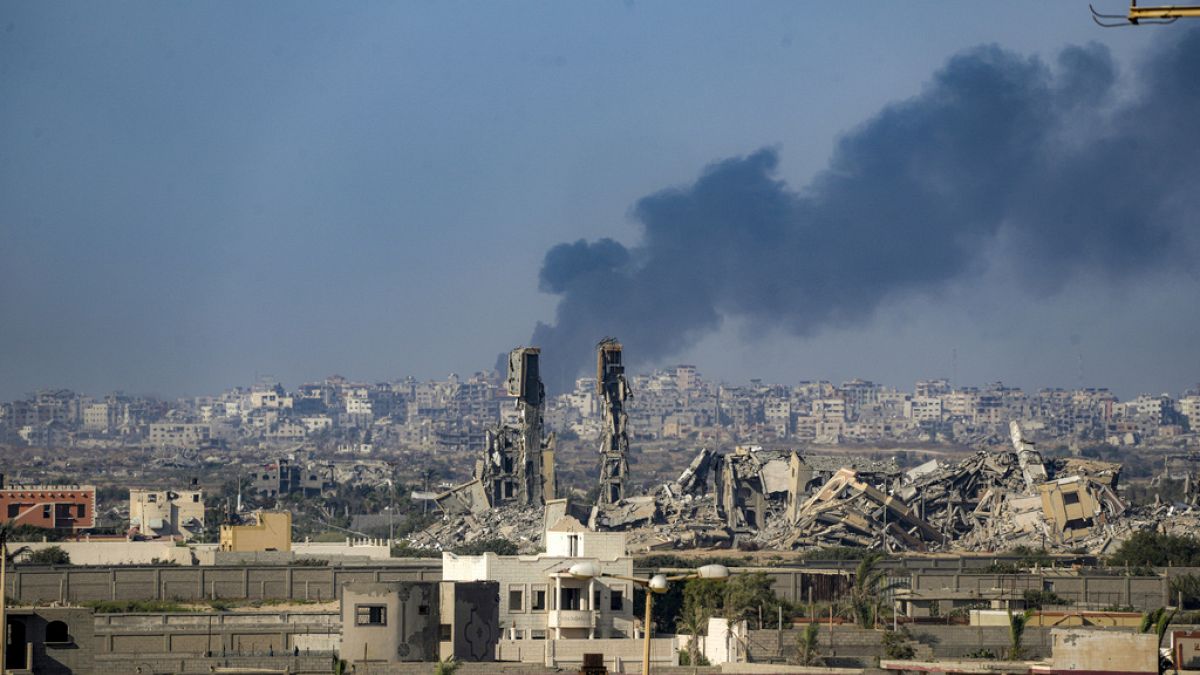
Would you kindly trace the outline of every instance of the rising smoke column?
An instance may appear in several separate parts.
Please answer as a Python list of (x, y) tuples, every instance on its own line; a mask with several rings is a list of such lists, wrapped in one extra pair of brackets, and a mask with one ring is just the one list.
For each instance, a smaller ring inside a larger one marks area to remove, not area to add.
[(620, 337), (636, 360), (654, 362), (677, 354), (720, 326), (723, 317), (738, 317), (805, 336), (827, 327), (864, 321), (885, 299), (932, 291), (980, 269), (1000, 238), (1021, 254), (1013, 261), (1031, 285), (1051, 292), (1076, 273), (1093, 273), (1115, 281), (1168, 263), (1195, 229), (1196, 183), (1200, 128), (1200, 30), (1173, 33), (1135, 72), (1136, 99), (1116, 101), (1114, 65), (1107, 49), (1095, 44), (1062, 50), (1053, 67), (991, 45), (953, 56), (917, 97), (890, 105), (839, 140), (828, 167), (803, 190), (793, 190), (775, 177), (779, 153), (772, 147), (711, 164), (692, 185), (663, 190), (637, 201), (632, 214), (643, 230), (640, 243), (630, 248), (610, 239), (559, 244), (547, 251), (539, 279), (541, 291), (561, 296), (553, 324), (538, 323), (532, 339), (567, 377), (547, 382), (551, 389), (569, 388), (573, 372), (586, 372), (595, 343), (606, 334)]

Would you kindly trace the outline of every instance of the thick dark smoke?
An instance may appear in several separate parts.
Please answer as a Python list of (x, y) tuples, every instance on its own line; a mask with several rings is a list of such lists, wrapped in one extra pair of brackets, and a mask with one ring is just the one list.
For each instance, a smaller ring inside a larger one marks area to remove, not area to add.
[(628, 248), (610, 239), (559, 244), (548, 251), (540, 275), (541, 290), (561, 296), (553, 325), (538, 323), (531, 342), (542, 347), (551, 389), (561, 389), (590, 365), (593, 346), (604, 335), (618, 335), (638, 362), (661, 362), (718, 328), (723, 317), (739, 317), (804, 336), (828, 327), (866, 320), (884, 300), (911, 293), (930, 292), (982, 268), (1001, 238), (1023, 276), (1036, 290), (1051, 291), (1077, 273), (1097, 273), (1108, 280), (1139, 274), (1168, 262), (1194, 225), (1200, 143), (1200, 31), (1179, 32), (1134, 72), (1135, 98), (1117, 102), (1115, 67), (1106, 48), (1095, 44), (1064, 49), (1053, 66), (988, 45), (952, 57), (918, 96), (888, 107), (840, 140), (828, 167), (806, 188), (797, 192), (774, 177), (779, 154), (772, 148), (710, 164), (692, 185), (664, 190), (639, 200), (632, 213), (643, 229), (642, 243)]

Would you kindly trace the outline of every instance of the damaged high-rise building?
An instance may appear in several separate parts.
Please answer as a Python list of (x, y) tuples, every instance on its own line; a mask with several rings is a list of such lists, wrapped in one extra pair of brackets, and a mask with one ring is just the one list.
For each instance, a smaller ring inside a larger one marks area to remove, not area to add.
[(604, 413), (603, 429), (600, 442), (601, 470), (597, 503), (601, 506), (614, 504), (625, 498), (626, 481), (628, 473), (628, 458), (629, 444), (627, 428), (628, 417), (625, 408), (625, 401), (632, 395), (624, 373), (622, 358), (622, 345), (614, 338), (606, 338), (599, 343), (597, 349), (597, 389), (602, 402)]
[(494, 507), (505, 504), (541, 505), (556, 495), (554, 464), (554, 434), (544, 435), (543, 423), (545, 392), (539, 373), (540, 350), (535, 347), (518, 347), (509, 353), (506, 389), (508, 394), (515, 397), (518, 416), (518, 426), (501, 424), (488, 432), (486, 454), (477, 464), (475, 474), (486, 493), (489, 504)]
[(435, 504), (446, 514), (476, 513), (503, 506), (540, 506), (556, 498), (557, 490), (555, 471), (555, 434), (544, 435), (544, 387), (539, 375), (539, 349), (535, 347), (518, 347), (509, 353), (506, 384), (506, 392), (515, 398), (517, 425), (501, 423), (487, 432), (485, 452), (475, 463), (473, 479), (434, 497)]

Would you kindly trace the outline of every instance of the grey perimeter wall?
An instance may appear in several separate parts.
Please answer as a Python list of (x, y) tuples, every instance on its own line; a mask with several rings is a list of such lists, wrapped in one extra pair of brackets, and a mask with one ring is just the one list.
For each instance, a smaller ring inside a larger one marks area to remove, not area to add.
[[(8, 595), (21, 603), (76, 602), (111, 600), (293, 600), (326, 601), (340, 598), (341, 585), (350, 582), (441, 581), (441, 561), (436, 559), (393, 561), (387, 564), (320, 566), (294, 565), (251, 565), (240, 567), (225, 566), (17, 567), (8, 577)], [(1170, 603), (1169, 580), (1165, 577), (1079, 576), (1048, 571), (1044, 574), (980, 574), (957, 570), (921, 569), (896, 569), (889, 580), (901, 587), (934, 590), (1042, 589), (1052, 591), (1071, 602), (1150, 609)], [(762, 571), (772, 580), (775, 591), (790, 602), (804, 603), (812, 588), (814, 601), (832, 600), (843, 594), (853, 571), (782, 568), (751, 568), (734, 571)]]
[(57, 602), (80, 602), (114, 600), (171, 600), (192, 601), (222, 599), (327, 601), (339, 598), (342, 585), (352, 582), (441, 581), (441, 560), (425, 560), (415, 563), (406, 562), (387, 565), (355, 566), (286, 566), (204, 567), (155, 566), (16, 568), (8, 576), (8, 596), (23, 604)]

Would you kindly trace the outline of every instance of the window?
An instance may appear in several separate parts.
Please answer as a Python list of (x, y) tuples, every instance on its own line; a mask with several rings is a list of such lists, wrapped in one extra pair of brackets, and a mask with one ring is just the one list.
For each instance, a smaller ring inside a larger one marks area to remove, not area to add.
[(1080, 498), (1078, 492), (1063, 492), (1063, 501), (1064, 505), (1071, 505), (1080, 503)]
[(610, 611), (619, 612), (623, 610), (623, 592), (620, 590), (610, 590)]
[(447, 642), (452, 640), (452, 626), (449, 624), (439, 624), (439, 641)]
[(356, 617), (355, 616), (356, 624), (361, 626), (368, 625), (387, 626), (387, 609), (385, 605), (356, 605), (355, 609)]
[(45, 639), (44, 641), (48, 643), (66, 643), (70, 642), (69, 630), (67, 624), (61, 621), (50, 621), (46, 626)]
[(509, 595), (509, 606), (508, 608), (510, 612), (519, 612), (523, 610), (523, 590), (510, 590)]
[(534, 640), (542, 640), (546, 639), (546, 633), (545, 629), (530, 629), (530, 638)]
[(47, 504), (43, 506), (42, 512), (43, 518), (52, 518), (52, 505)]
[(15, 504), (9, 504), (7, 512), (9, 518), (14, 518), (18, 516), (20, 511), (21, 505), (13, 503)]
[(561, 594), (559, 606), (559, 610), (580, 610), (581, 593), (582, 589), (578, 588), (573, 588), (565, 587), (561, 589)]
[(536, 611), (544, 611), (546, 608), (546, 589), (533, 589), (531, 597), (531, 610)]
[(193, 494), (192, 497), (192, 501), (197, 504), (200, 500), (200, 495), (198, 494)]
[(579, 535), (568, 535), (569, 557), (575, 557), (579, 556)]
[(592, 603), (590, 609), (597, 610), (601, 607), (602, 595), (600, 590), (597, 589), (593, 591)]
[(429, 605), (418, 605), (418, 615), (423, 616), (429, 616)]
[(84, 518), (86, 515), (86, 505), (82, 504), (77, 506), (77, 513), (79, 518)]

